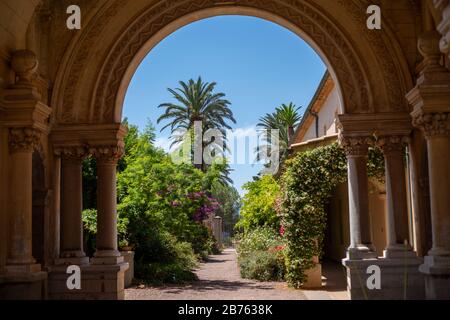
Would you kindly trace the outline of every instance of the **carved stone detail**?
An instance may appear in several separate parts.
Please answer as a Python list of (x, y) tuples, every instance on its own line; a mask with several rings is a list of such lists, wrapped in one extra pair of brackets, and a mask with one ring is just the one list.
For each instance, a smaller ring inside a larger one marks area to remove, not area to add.
[(18, 152), (32, 152), (37, 149), (40, 143), (41, 132), (39, 130), (25, 127), (26, 128), (11, 128), (9, 131), (9, 145), (11, 153)]
[(427, 113), (421, 112), (413, 115), (413, 125), (418, 128), (422, 130), (427, 138), (435, 136), (448, 136), (450, 131), (449, 128), (450, 127), (449, 122), (449, 113)]
[(410, 139), (406, 136), (397, 136), (393, 135), (395, 136), (382, 136), (378, 137), (376, 141), (376, 145), (382, 150), (384, 154), (386, 154), (394, 152), (403, 152), (406, 146)]
[(78, 145), (76, 146), (66, 146), (56, 147), (54, 150), (55, 155), (59, 156), (60, 158), (64, 160), (69, 161), (79, 162), (86, 158), (89, 155), (88, 150), (86, 146)]
[[(120, 38), (108, 52), (104, 64), (99, 72), (100, 75), (88, 110), (79, 111), (75, 110), (75, 98), (89, 57), (92, 53), (89, 49), (93, 47), (108, 21), (127, 1), (121, 0), (113, 2), (94, 18), (96, 22), (82, 37), (77, 45), (77, 52), (69, 62), (67, 72), (71, 76), (62, 84), (64, 93), (57, 108), (59, 121), (67, 123), (76, 121), (97, 122), (109, 122), (115, 119), (115, 108), (118, 91), (128, 67), (137, 53), (148, 40), (159, 31), (170, 23), (186, 15), (203, 9), (214, 8), (225, 4), (221, 0), (196, 0), (184, 1), (174, 0), (158, 1), (150, 6), (147, 11), (132, 23)], [(370, 97), (370, 90), (367, 86), (368, 81), (360, 63), (345, 34), (325, 16), (315, 4), (309, 1), (273, 0), (240, 0), (237, 5), (249, 8), (262, 9), (267, 12), (275, 14), (300, 27), (305, 34), (312, 38), (328, 58), (343, 92), (346, 112), (356, 112), (364, 107), (366, 112), (373, 110), (373, 103)]]
[(345, 0), (339, 0), (338, 3), (345, 8), (351, 15), (354, 21), (356, 21), (360, 29), (361, 34), (368, 40), (380, 66), (381, 66), (386, 83), (387, 94), (391, 108), (390, 110), (398, 111), (407, 109), (407, 106), (403, 99), (406, 88), (401, 88), (402, 81), (399, 77), (398, 66), (393, 58), (395, 54), (392, 48), (392, 45), (386, 37), (386, 32), (375, 32), (368, 30), (366, 22), (367, 18), (366, 12), (367, 6), (365, 3)]
[(373, 137), (365, 136), (345, 136), (341, 134), (339, 136), (339, 144), (344, 150), (347, 156), (368, 156), (368, 150), (369, 146), (373, 145), (374, 141)]
[(37, 76), (38, 64), (39, 66), (37, 57), (33, 51), (27, 50), (20, 50), (13, 53), (11, 62), (11, 66), (14, 71), (16, 75), (16, 80), (14, 86), (16, 88), (33, 88), (33, 81)]
[(124, 152), (124, 148), (121, 146), (116, 146), (110, 145), (112, 146), (101, 146), (91, 147), (89, 150), (90, 154), (92, 154), (100, 163), (105, 164), (116, 164), (119, 159), (123, 156)]

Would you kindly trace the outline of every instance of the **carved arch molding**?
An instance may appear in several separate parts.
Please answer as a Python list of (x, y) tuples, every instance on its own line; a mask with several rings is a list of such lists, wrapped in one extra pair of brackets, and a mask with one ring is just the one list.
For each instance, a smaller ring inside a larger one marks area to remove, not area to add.
[[(365, 23), (365, 9), (363, 4), (349, 0), (338, 0), (336, 4), (343, 7), (352, 18), (353, 22), (364, 35), (365, 39), (370, 45), (379, 65), (371, 68), (383, 73), (382, 92), (386, 93), (384, 98), (374, 97), (373, 86), (370, 81), (370, 72), (364, 64), (364, 56), (353, 46), (351, 36), (340, 28), (338, 21), (328, 14), (312, 0), (239, 0), (233, 1), (213, 0), (160, 0), (147, 7), (140, 15), (124, 27), (120, 37), (110, 44), (102, 63), (96, 70), (91, 92), (87, 93), (80, 89), (81, 82), (85, 80), (86, 68), (94, 52), (93, 48), (101, 41), (100, 36), (104, 28), (110, 23), (114, 23), (114, 17), (129, 4), (129, 0), (108, 1), (89, 22), (81, 36), (74, 40), (71, 51), (67, 54), (54, 88), (52, 103), (56, 110), (56, 123), (62, 124), (85, 123), (115, 123), (120, 122), (122, 100), (118, 96), (121, 85), (128, 68), (139, 51), (148, 41), (166, 26), (187, 15), (206, 9), (235, 6), (260, 10), (280, 18), (297, 27), (308, 37), (312, 39), (327, 61), (338, 84), (346, 113), (365, 113), (407, 111), (407, 106), (403, 97), (408, 89), (409, 75), (405, 75), (398, 66), (398, 59), (395, 52), (390, 47), (390, 39), (382, 32), (368, 32)], [(381, 110), (379, 101), (388, 106)]]

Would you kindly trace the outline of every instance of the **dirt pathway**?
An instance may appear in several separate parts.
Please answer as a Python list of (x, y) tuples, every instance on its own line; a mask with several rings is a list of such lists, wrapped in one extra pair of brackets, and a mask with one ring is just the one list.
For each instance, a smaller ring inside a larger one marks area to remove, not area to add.
[(236, 260), (236, 254), (234, 249), (226, 249), (222, 254), (210, 256), (209, 261), (200, 265), (196, 272), (199, 280), (187, 285), (172, 285), (161, 287), (150, 287), (142, 289), (134, 288), (126, 289), (126, 300), (295, 300), (318, 299), (340, 299), (340, 295), (333, 294), (323, 291), (316, 291), (294, 290), (287, 287), (285, 283), (273, 282), (259, 282), (251, 280), (241, 279)]

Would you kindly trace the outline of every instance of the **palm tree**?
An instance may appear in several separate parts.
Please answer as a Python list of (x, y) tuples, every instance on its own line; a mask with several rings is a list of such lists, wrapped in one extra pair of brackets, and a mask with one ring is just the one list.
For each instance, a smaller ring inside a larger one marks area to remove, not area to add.
[(270, 148), (271, 136), (271, 130), (279, 130), (279, 149), (280, 161), (284, 160), (288, 155), (289, 151), (289, 147), (295, 131), (302, 118), (300, 114), (301, 107), (297, 107), (292, 102), (287, 105), (283, 104), (275, 109), (274, 113), (269, 113), (260, 118), (260, 122), (257, 126), (265, 130), (263, 139), (267, 144), (257, 148), (257, 156), (260, 160), (264, 153), (265, 155)]
[[(230, 108), (231, 103), (225, 99), (225, 93), (215, 93), (214, 91), (216, 84), (215, 82), (210, 83), (202, 81), (201, 76), (195, 82), (192, 78), (186, 84), (183, 80), (179, 82), (180, 88), (173, 89), (167, 88), (178, 103), (164, 103), (158, 106), (165, 109), (165, 113), (158, 118), (157, 124), (164, 120), (171, 120), (160, 130), (162, 131), (170, 126), (171, 133), (172, 145), (182, 142), (184, 134), (193, 130), (195, 121), (201, 121), (202, 125), (202, 133), (210, 129), (216, 129), (220, 131), (224, 138), (226, 129), (231, 129), (231, 126), (226, 122), (230, 121), (236, 123)], [(207, 167), (203, 163), (197, 167), (206, 172)], [(207, 147), (211, 143), (204, 143), (203, 148)]]

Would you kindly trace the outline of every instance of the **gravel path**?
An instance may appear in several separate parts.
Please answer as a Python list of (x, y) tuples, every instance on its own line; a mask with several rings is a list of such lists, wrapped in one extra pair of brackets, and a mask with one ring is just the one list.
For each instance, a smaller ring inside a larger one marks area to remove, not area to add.
[(199, 280), (186, 285), (172, 285), (161, 287), (132, 288), (126, 289), (125, 296), (127, 300), (295, 300), (318, 299), (337, 299), (346, 298), (342, 295), (342, 290), (335, 290), (331, 293), (316, 290), (310, 291), (289, 289), (284, 282), (259, 282), (251, 280), (241, 279), (236, 260), (236, 253), (234, 249), (225, 249), (222, 254), (210, 256), (209, 261), (201, 264), (199, 268), (195, 271)]

